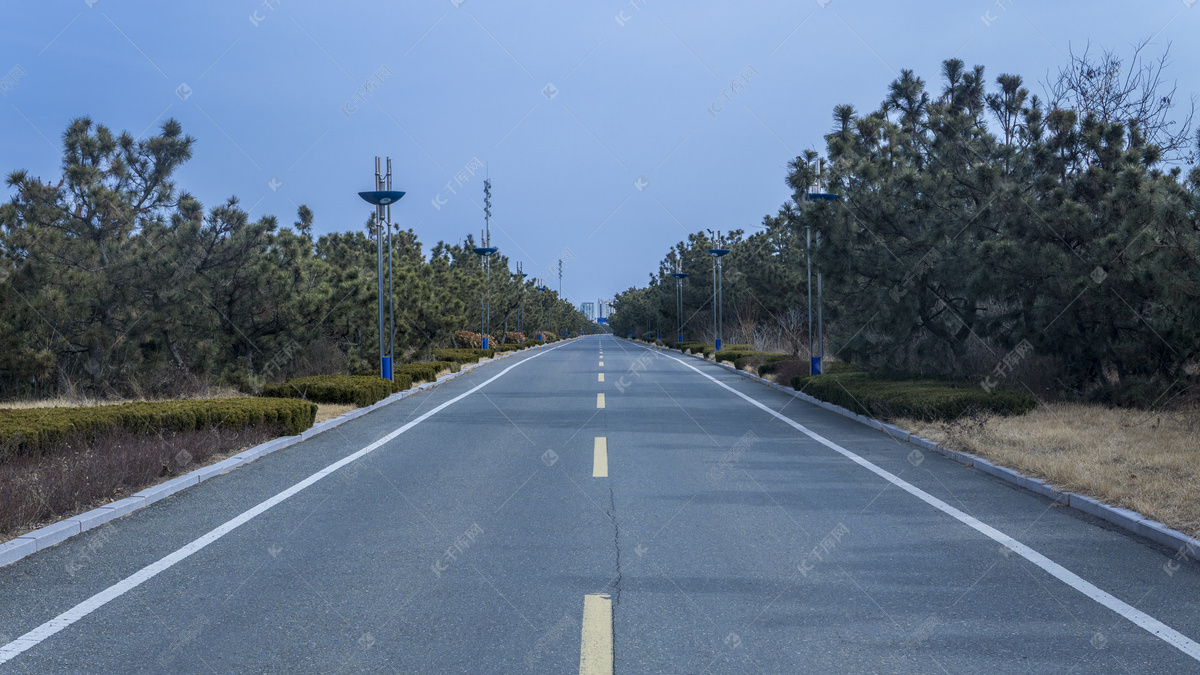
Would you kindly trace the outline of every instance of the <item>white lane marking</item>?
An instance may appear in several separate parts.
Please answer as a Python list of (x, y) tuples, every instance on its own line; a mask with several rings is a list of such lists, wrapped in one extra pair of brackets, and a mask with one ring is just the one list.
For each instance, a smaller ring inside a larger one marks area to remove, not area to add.
[(597, 409), (601, 409), (605, 408), (605, 393), (597, 393)]
[(593, 477), (608, 477), (608, 461), (606, 437), (595, 437), (594, 444), (594, 462)]
[(598, 376), (598, 381), (600, 382), (604, 382), (604, 375), (603, 373), (599, 373)]
[(535, 354), (510, 366), (491, 378), (463, 393), (441, 404), (358, 451), (328, 466), (233, 518), (177, 550), (85, 600), (63, 613), (51, 619), (0, 648), (0, 664), (5, 663), (83, 618), (89, 614), (199, 551), (247, 522), (345, 466), (374, 451), (449, 406), (481, 389), (518, 366), (565, 345), (560, 345)]
[(610, 594), (587, 594), (584, 599), (581, 636), (580, 675), (613, 675), (613, 633), (612, 602)]
[(734, 389), (676, 357), (667, 356), (699, 374), (852, 461), (912, 495), (1012, 550), (1059, 580), (1176, 648), (1195, 660), (1200, 661), (1200, 644), (1151, 616), (1139, 610), (1092, 584), (1039, 552), (916, 487), (869, 461), (825, 438), (752, 398)]

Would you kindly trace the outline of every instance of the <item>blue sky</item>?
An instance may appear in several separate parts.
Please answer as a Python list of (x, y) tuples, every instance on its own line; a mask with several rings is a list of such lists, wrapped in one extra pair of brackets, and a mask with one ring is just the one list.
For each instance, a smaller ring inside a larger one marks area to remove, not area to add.
[(900, 69), (911, 68), (936, 90), (940, 63), (951, 56), (986, 66), (989, 80), (1004, 72), (1021, 74), (1034, 94), (1069, 51), (1088, 43), (1123, 49), (1150, 36), (1159, 50), (1169, 42), (1182, 94), (1200, 93), (1200, 6), (1192, 0), (1032, 3), (1019, 0), (872, 2), (852, 0), (730, 2), (641, 0), (500, 3), (471, 0), (299, 2), (295, 0), (147, 3), (112, 0), (67, 0), (42, 3), (4, 1), (0, 29), (0, 77), (10, 74), (0, 106), (0, 171), (23, 168), (47, 179), (59, 176), (59, 137), (72, 118), (86, 115), (117, 130), (151, 134), (162, 120), (174, 116), (197, 141), (193, 159), (180, 171), (179, 184), (211, 206), (233, 194), (255, 215), (273, 214), (290, 224), (298, 203), (314, 208), (318, 233), (359, 228), (371, 211), (355, 194), (372, 186), (374, 155), (393, 157), (395, 187), (409, 193), (392, 211), (394, 221), (416, 230), (427, 247), (439, 240), (455, 241), (482, 228), (482, 173), (469, 167), (485, 164), (493, 181), (494, 245), (536, 277), (564, 256), (563, 292), (576, 302), (604, 298), (645, 280), (667, 248), (693, 230), (751, 228), (790, 197), (783, 180), (788, 160), (808, 148), (822, 149), (834, 104), (873, 110)]

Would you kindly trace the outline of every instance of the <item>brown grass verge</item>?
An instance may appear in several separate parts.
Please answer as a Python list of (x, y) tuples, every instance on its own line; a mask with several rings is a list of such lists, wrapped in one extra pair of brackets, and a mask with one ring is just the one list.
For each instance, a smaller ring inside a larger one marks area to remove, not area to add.
[(357, 406), (350, 404), (337, 404), (317, 403), (318, 409), (316, 415), (314, 424), (332, 419), (357, 408)]
[(1166, 412), (1107, 408), (1095, 405), (1049, 403), (1021, 416), (982, 418), (978, 417), (949, 424), (903, 419), (896, 422), (900, 427), (951, 448), (976, 454), (1005, 467), (1048, 481), (1058, 489), (1091, 496), (1111, 505), (1132, 509), (1191, 536), (1200, 536), (1200, 421), (1200, 407)]
[(261, 425), (240, 430), (212, 429), (151, 435), (121, 431), (93, 439), (73, 439), (48, 453), (32, 457), (19, 457), (0, 464), (0, 542), (53, 522), (127, 496), (162, 481), (167, 480), (281, 435), (285, 431), (274, 425)]

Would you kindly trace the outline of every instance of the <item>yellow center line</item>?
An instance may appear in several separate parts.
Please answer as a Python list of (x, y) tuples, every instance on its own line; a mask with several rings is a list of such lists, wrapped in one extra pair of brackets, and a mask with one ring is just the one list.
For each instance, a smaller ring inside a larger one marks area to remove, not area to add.
[(580, 675), (613, 675), (613, 645), (612, 602), (610, 594), (587, 594), (584, 599), (580, 664)]
[(594, 462), (593, 477), (599, 478), (601, 477), (608, 478), (608, 465), (606, 437), (595, 437), (594, 446)]
[(597, 409), (601, 409), (605, 408), (605, 393), (597, 393)]
[(604, 379), (604, 375), (603, 373), (599, 373), (598, 376), (598, 381), (601, 382), (605, 381)]

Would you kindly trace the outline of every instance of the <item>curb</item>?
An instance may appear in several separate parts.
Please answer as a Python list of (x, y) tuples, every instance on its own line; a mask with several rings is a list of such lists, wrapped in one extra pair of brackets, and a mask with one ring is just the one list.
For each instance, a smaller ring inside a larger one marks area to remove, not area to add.
[(297, 444), (319, 434), (390, 404), (427, 390), (490, 363), (547, 346), (539, 345), (528, 349), (502, 353), (486, 361), (463, 365), (457, 373), (450, 373), (433, 382), (424, 383), (391, 395), (370, 406), (359, 408), (314, 425), (298, 435), (280, 437), (245, 450), (220, 462), (197, 469), (178, 477), (143, 490), (123, 499), (99, 507), (27, 533), (0, 545), (0, 568), (115, 519), (126, 515), (216, 476), (221, 475), (264, 456)]
[(1072, 508), (1102, 520), (1166, 547), (1193, 557), (1200, 553), (1200, 539), (1196, 539), (1132, 510), (1107, 505), (1092, 497), (1057, 490), (1049, 483), (1023, 474), (1015, 470), (997, 465), (979, 456), (946, 448), (935, 442), (915, 435), (894, 425), (860, 415), (842, 407), (819, 400), (811, 396), (728, 365), (710, 361), (702, 355), (688, 354), (664, 347), (653, 346), (660, 350), (677, 352), (683, 356), (689, 356), (738, 374), (745, 378), (790, 395), (880, 431), (899, 441), (908, 442), (921, 448), (936, 453)]

